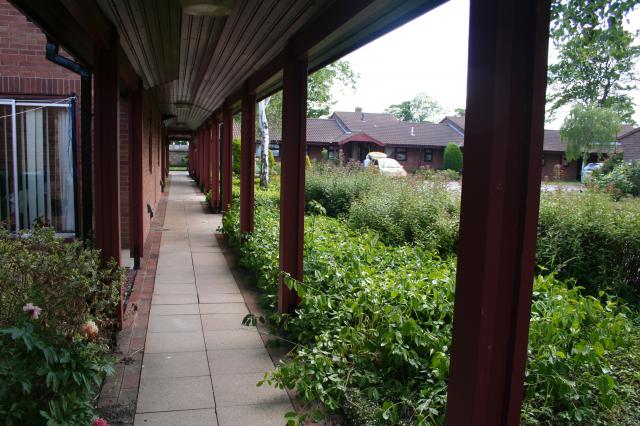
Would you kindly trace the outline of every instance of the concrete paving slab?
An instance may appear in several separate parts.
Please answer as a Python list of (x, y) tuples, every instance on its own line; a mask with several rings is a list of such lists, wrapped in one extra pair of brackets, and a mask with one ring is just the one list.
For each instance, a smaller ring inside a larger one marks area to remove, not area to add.
[(247, 328), (241, 324), (246, 314), (235, 314), (213, 314), (201, 315), (203, 331), (228, 330), (233, 330), (243, 328)]
[(264, 348), (257, 349), (221, 350), (211, 350), (207, 352), (210, 370), (212, 375), (236, 374), (245, 373), (263, 373), (274, 368), (273, 362)]
[(214, 375), (212, 378), (217, 407), (259, 404), (278, 404), (290, 401), (288, 396), (284, 390), (275, 388), (265, 384), (259, 387), (255, 384), (264, 379), (264, 373), (241, 373), (238, 374)]
[(148, 333), (167, 332), (194, 331), (198, 331), (202, 330), (200, 318), (196, 315), (165, 315), (163, 316), (156, 316), (150, 317), (148, 325)]
[(201, 376), (197, 377), (165, 378), (148, 378), (141, 382), (136, 412), (141, 413), (164, 411), (187, 410), (210, 408), (215, 408), (214, 399), (211, 384), (211, 380), (209, 376)]
[(181, 332), (159, 333), (148, 333), (145, 346), (145, 354), (150, 353), (179, 352), (200, 351), (206, 350), (202, 331), (183, 331)]
[(142, 369), (142, 380), (149, 378), (191, 377), (200, 376), (209, 376), (210, 372), (208, 364), (208, 356), (203, 350), (198, 352), (178, 352), (151, 354), (149, 353), (145, 354)]
[(204, 337), (207, 350), (245, 349), (257, 349), (264, 348), (264, 345), (257, 331), (245, 327), (237, 330), (221, 330), (204, 332)]
[(155, 294), (152, 299), (152, 304), (191, 304), (198, 303), (198, 299), (196, 294), (169, 294), (171, 295), (163, 294)]
[(167, 295), (176, 294), (197, 294), (197, 290), (195, 285), (190, 283), (172, 284), (161, 283), (154, 286), (154, 295), (161, 294)]
[(136, 414), (135, 419), (134, 426), (218, 426), (215, 409), (205, 409), (203, 410), (192, 410)]
[(183, 304), (179, 305), (151, 305), (150, 316), (163, 315), (197, 315), (200, 313), (198, 304)]
[[(204, 314), (225, 313), (241, 313), (245, 314), (250, 313), (243, 301), (238, 303), (227, 303), (205, 304), (200, 304), (199, 307), (200, 313)], [(153, 312), (153, 306), (152, 309)]]
[(242, 295), (238, 293), (204, 293), (199, 296), (199, 302), (208, 304), (219, 303), (233, 303), (244, 302)]
[(271, 426), (281, 426), (286, 425), (285, 414), (294, 410), (289, 401), (278, 403), (267, 403), (254, 405), (232, 406), (223, 406), (217, 408), (218, 422), (219, 426), (246, 426), (250, 425)]

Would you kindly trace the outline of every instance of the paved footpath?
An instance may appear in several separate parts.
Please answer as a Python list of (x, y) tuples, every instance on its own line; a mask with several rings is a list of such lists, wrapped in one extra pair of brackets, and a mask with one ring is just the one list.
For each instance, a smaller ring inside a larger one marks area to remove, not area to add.
[(203, 206), (204, 196), (198, 192), (194, 183), (186, 174), (172, 173), (170, 177), (170, 191), (161, 243), (143, 360), (135, 420), (135, 425), (163, 425), (180, 426), (218, 425), (222, 426), (285, 425), (284, 413), (294, 410), (286, 392), (266, 385), (256, 388), (256, 384), (273, 365), (261, 338), (255, 328), (242, 326), (241, 321), (248, 311), (238, 287), (213, 234), (221, 223), (221, 216), (205, 212)]

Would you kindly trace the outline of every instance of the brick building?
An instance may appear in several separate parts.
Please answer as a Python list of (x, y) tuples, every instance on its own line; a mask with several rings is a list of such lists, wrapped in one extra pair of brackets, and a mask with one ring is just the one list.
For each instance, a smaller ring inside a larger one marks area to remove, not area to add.
[[(47, 58), (47, 36), (6, 0), (0, 0), (0, 127), (0, 205), (1, 221), (9, 230), (28, 229), (37, 221), (53, 225), (59, 234), (80, 236), (84, 233), (93, 234), (96, 210), (94, 193), (96, 189), (94, 135), (84, 136), (89, 142), (90, 165), (82, 164), (82, 148), (81, 124), (83, 103), (81, 75)], [(149, 92), (142, 93), (142, 113), (144, 121), (140, 143), (142, 159), (140, 201), (132, 203), (132, 171), (131, 156), (134, 143), (131, 136), (132, 110), (131, 92), (123, 82), (119, 83), (118, 154), (119, 206), (121, 264), (130, 264), (130, 257), (139, 257), (149, 231), (151, 214), (160, 200), (164, 156), (163, 127), (160, 113)], [(141, 241), (131, 241), (131, 219), (134, 215), (141, 219)], [(74, 65), (74, 59), (60, 48), (57, 57)], [(138, 245), (136, 254), (129, 250), (134, 244)], [(89, 96), (95, 91), (89, 82)]]
[[(369, 151), (384, 151), (389, 157), (395, 158), (409, 173), (421, 168), (441, 169), (443, 165), (444, 148), (450, 143), (458, 144), (464, 152), (465, 116), (448, 116), (438, 123), (417, 123), (400, 121), (390, 113), (368, 113), (358, 109), (353, 112), (335, 112), (327, 119), (307, 118), (307, 152), (311, 159), (322, 159), (322, 149), (327, 149), (330, 158), (341, 156), (346, 161), (362, 162)], [(565, 151), (558, 130), (545, 129), (541, 176), (543, 180), (580, 180), (581, 165), (580, 161), (567, 161), (564, 155)], [(636, 152), (640, 153), (640, 134), (630, 126), (623, 125), (621, 132), (620, 145), (616, 149), (625, 149), (625, 158), (633, 159)], [(277, 156), (280, 133), (278, 129), (272, 129), (272, 149)], [(240, 132), (234, 130), (234, 137), (240, 138)], [(597, 161), (595, 154), (589, 161)], [(622, 136), (627, 141), (625, 145)]]

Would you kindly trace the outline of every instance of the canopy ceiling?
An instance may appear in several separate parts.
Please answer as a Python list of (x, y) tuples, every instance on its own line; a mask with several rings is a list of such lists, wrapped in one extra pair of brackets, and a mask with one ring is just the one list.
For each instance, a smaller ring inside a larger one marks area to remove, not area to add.
[[(258, 98), (280, 88), (281, 78), (279, 58), (288, 41), (292, 39), (299, 52), (308, 53), (311, 72), (439, 5), (446, 0), (348, 0), (240, 0), (232, 1), (231, 14), (222, 17), (194, 16), (183, 13), (180, 0), (48, 0), (45, 8), (39, 0), (11, 0), (66, 50), (85, 62), (91, 62), (93, 58), (87, 40), (104, 44), (111, 26), (117, 30), (120, 44), (136, 74), (140, 76), (145, 87), (151, 90), (163, 114), (176, 116), (165, 123), (170, 128), (195, 129), (221, 107), (226, 98), (237, 105), (244, 82), (253, 76)], [(87, 33), (87, 39), (80, 36), (82, 32)]]

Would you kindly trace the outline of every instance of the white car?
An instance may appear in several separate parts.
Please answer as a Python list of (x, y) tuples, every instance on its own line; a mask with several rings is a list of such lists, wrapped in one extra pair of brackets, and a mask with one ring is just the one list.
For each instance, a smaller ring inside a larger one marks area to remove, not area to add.
[(387, 158), (380, 158), (371, 160), (371, 165), (375, 167), (379, 170), (381, 174), (392, 176), (406, 176), (407, 174), (402, 165), (398, 163), (395, 159)]
[(581, 183), (586, 183), (589, 179), (594, 170), (596, 170), (600, 169), (603, 165), (603, 163), (588, 163), (582, 168), (581, 177)]
[(377, 152), (373, 151), (375, 152), (369, 152), (366, 156), (364, 161), (363, 164), (365, 168), (369, 166), (371, 164), (372, 160), (382, 158), (387, 158), (387, 154), (383, 152)]

